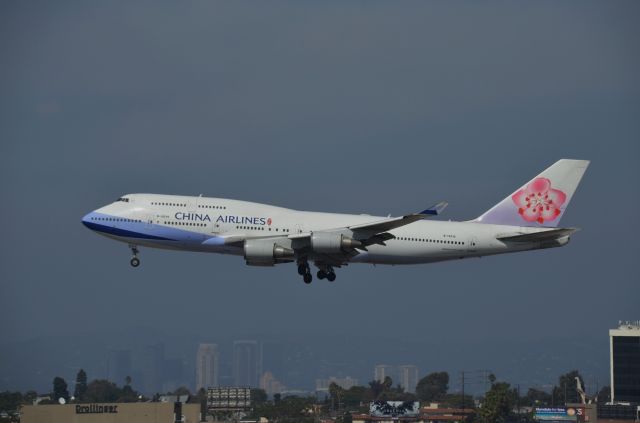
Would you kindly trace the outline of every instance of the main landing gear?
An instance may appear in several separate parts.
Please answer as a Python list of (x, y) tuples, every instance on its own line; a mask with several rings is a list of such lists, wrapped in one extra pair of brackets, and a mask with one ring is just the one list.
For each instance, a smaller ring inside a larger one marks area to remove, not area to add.
[(298, 274), (304, 277), (303, 278), (303, 279), (306, 284), (310, 284), (312, 281), (312, 277), (308, 262), (304, 261), (306, 262), (299, 262), (298, 265)]
[[(330, 282), (335, 281), (336, 275), (332, 267), (322, 265), (324, 266), (319, 266), (318, 265), (319, 269), (316, 275), (319, 280), (326, 279)], [(298, 264), (298, 274), (302, 276), (305, 283), (308, 284), (312, 282), (312, 276), (309, 265), (307, 261), (299, 261)]]
[(329, 282), (333, 282), (336, 278), (336, 275), (332, 267), (328, 266), (325, 268), (321, 268), (317, 273), (317, 278), (321, 280), (326, 278)]
[(133, 256), (130, 261), (131, 266), (133, 267), (137, 267), (140, 265), (140, 261), (137, 256), (139, 251), (138, 252), (137, 246), (133, 245), (130, 245), (130, 248), (132, 252)]

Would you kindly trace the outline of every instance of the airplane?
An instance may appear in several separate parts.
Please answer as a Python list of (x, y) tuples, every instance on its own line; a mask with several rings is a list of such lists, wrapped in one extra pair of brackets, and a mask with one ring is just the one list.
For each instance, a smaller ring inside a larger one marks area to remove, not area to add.
[(448, 203), (442, 202), (419, 212), (393, 217), (301, 211), (264, 204), (221, 198), (156, 194), (128, 194), (107, 205), (85, 215), (81, 222), (89, 229), (107, 237), (128, 244), (132, 252), (131, 267), (140, 266), (139, 246), (176, 250), (217, 253), (243, 256), (248, 266), (270, 266), (296, 262), (299, 274), (308, 285), (312, 280), (310, 261), (317, 267), (317, 279), (336, 280), (335, 269), (354, 263), (401, 265), (428, 263), (565, 246), (577, 228), (557, 227), (590, 161), (561, 159), (478, 217), (467, 222), (425, 220), (440, 215)]

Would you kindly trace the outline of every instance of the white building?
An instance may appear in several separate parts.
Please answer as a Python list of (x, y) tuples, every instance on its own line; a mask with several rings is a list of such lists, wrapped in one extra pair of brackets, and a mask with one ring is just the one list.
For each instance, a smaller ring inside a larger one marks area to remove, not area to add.
[(414, 393), (418, 382), (418, 368), (414, 365), (401, 365), (398, 369), (399, 378), (398, 382), (405, 391), (405, 392)]
[(259, 378), (262, 372), (262, 354), (260, 346), (258, 342), (254, 340), (241, 340), (234, 341), (233, 350), (233, 372), (234, 382), (236, 386), (250, 387), (255, 388), (259, 386)]
[(391, 377), (389, 378), (394, 379), (395, 375), (393, 370), (393, 366), (389, 365), (381, 364), (375, 366), (374, 371), (374, 379), (380, 382), (384, 381), (386, 377)]
[(201, 388), (216, 387), (218, 386), (218, 379), (219, 353), (217, 344), (200, 344), (197, 352), (196, 363), (196, 391), (200, 390)]

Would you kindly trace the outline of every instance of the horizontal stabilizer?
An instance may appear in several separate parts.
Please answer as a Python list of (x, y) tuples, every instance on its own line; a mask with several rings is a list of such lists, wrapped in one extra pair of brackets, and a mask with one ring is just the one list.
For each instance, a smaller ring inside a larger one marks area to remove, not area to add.
[(559, 228), (550, 230), (538, 232), (522, 234), (513, 234), (502, 236), (497, 237), (498, 240), (512, 242), (534, 242), (552, 240), (557, 239), (568, 236), (579, 230), (578, 228)]

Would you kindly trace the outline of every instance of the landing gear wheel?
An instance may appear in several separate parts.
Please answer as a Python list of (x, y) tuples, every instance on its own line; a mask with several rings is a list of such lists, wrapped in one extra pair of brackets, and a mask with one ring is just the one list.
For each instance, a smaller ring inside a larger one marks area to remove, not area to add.
[(298, 274), (302, 276), (306, 274), (307, 273), (307, 269), (308, 267), (304, 265), (298, 265)]
[(140, 261), (137, 257), (133, 257), (132, 259), (131, 257), (130, 263), (132, 267), (138, 267), (140, 265)]
[(309, 273), (305, 273), (303, 277), (303, 279), (306, 284), (310, 284), (312, 281), (312, 275)]
[(336, 278), (336, 274), (333, 272), (329, 272), (326, 277), (329, 282), (333, 282)]
[(321, 270), (320, 269), (317, 273), (317, 277), (320, 281), (321, 280), (327, 277), (327, 275), (325, 271)]

